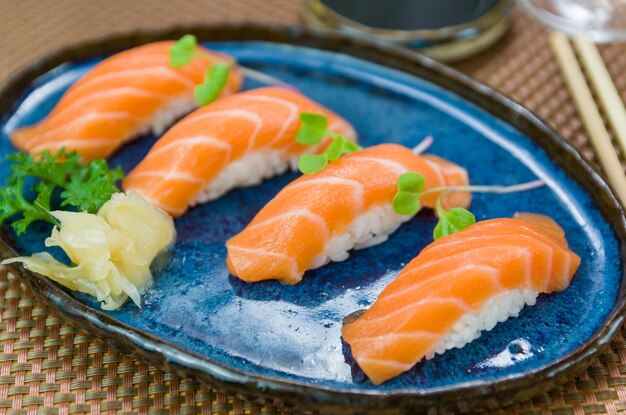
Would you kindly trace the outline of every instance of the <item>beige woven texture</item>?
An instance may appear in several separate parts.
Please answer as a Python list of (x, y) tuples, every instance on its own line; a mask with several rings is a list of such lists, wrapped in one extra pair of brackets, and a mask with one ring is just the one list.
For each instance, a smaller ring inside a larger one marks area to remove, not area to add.
[[(12, 277), (0, 272), (0, 380), (0, 415), (13, 414), (139, 413), (144, 414), (282, 414), (279, 409), (240, 400), (162, 371), (117, 352), (96, 339), (65, 322), (63, 317), (53, 313)], [(172, 1), (0, 0), (0, 84), (5, 82), (10, 73), (40, 55), (56, 48), (109, 34), (145, 28), (156, 29), (179, 24), (229, 22), (245, 20), (288, 24), (297, 23), (301, 2), (292, 0), (230, 0)], [(593, 161), (593, 155), (547, 44), (546, 32), (519, 12), (515, 16), (513, 26), (504, 39), (486, 53), (457, 65), (459, 69), (500, 90), (539, 114)], [(515, 407), (492, 413), (521, 415), (616, 414), (626, 412), (626, 328), (622, 328), (611, 344), (586, 372), (563, 386)], [(602, 52), (619, 89), (626, 97), (626, 45), (603, 46)]]

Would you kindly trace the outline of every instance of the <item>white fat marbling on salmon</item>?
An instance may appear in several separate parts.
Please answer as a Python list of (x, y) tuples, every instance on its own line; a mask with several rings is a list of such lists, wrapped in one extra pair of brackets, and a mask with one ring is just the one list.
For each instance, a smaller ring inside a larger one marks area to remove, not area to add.
[[(106, 157), (126, 142), (151, 130), (158, 135), (184, 114), (197, 107), (193, 94), (194, 88), (212, 63), (196, 59), (182, 69), (169, 67), (169, 49), (174, 42), (157, 42), (124, 51), (110, 57), (95, 65), (93, 69), (71, 86), (48, 116), (38, 124), (21, 128), (9, 133), (14, 145), (22, 150), (33, 153), (65, 147), (69, 150), (75, 150), (87, 160), (99, 157)], [(223, 94), (228, 95), (233, 86), (229, 83)], [(101, 141), (103, 145), (95, 145), (96, 140)], [(99, 137), (88, 137), (97, 133)], [(110, 140), (106, 146), (103, 140)]]

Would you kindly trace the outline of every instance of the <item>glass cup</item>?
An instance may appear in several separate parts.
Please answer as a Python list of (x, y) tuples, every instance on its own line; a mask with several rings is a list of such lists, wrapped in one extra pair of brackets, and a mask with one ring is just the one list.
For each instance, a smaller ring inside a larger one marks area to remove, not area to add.
[(306, 0), (302, 15), (304, 22), (311, 27), (327, 29), (353, 34), (396, 45), (411, 48), (440, 61), (455, 61), (469, 57), (487, 48), (497, 41), (506, 32), (510, 22), (510, 14), (515, 0), (326, 0)]
[(520, 4), (527, 13), (551, 29), (563, 32), (569, 35), (573, 35), (580, 32), (584, 32), (590, 40), (597, 42), (610, 42), (626, 40), (626, 0), (521, 0)]

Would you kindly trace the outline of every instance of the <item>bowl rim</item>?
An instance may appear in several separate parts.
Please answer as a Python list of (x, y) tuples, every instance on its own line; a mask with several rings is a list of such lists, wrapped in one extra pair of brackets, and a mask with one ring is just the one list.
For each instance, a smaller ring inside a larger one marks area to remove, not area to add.
[[(407, 408), (425, 408), (434, 406), (483, 408), (510, 404), (532, 396), (544, 389), (563, 383), (572, 375), (584, 369), (590, 362), (611, 340), (623, 321), (626, 310), (626, 268), (622, 272), (619, 291), (613, 308), (601, 327), (581, 346), (551, 363), (532, 370), (495, 379), (470, 381), (429, 389), (373, 391), (358, 390), (338, 391), (328, 387), (295, 380), (287, 380), (237, 369), (120, 322), (111, 316), (78, 301), (49, 279), (14, 265), (7, 268), (15, 274), (56, 312), (68, 318), (69, 322), (93, 334), (124, 353), (128, 353), (163, 369), (194, 378), (201, 382), (241, 397), (296, 408), (312, 407), (328, 409), (346, 407), (371, 409), (384, 407)], [(289, 44), (342, 53), (398, 70), (423, 79), (458, 95), (522, 132), (544, 150), (569, 176), (590, 193), (595, 205), (613, 229), (619, 243), (622, 262), (626, 256), (626, 221), (623, 208), (595, 166), (590, 165), (579, 152), (543, 121), (526, 108), (489, 87), (455, 70), (409, 50), (341, 34), (290, 26), (239, 23), (216, 25), (182, 26), (162, 30), (131, 32), (75, 44), (46, 54), (10, 76), (0, 90), (0, 116), (3, 120), (14, 113), (16, 104), (23, 93), (37, 78), (67, 61), (87, 59), (157, 40), (175, 39), (187, 33), (194, 33), (200, 41), (257, 41)], [(0, 232), (0, 257), (17, 256), (11, 244), (8, 232), (4, 228)]]

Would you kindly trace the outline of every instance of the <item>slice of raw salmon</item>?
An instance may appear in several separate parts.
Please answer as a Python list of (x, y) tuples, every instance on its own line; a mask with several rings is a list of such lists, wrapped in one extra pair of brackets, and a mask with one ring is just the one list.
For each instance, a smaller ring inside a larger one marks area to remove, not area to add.
[(350, 124), (332, 112), (293, 89), (274, 87), (266, 87), (237, 94), (215, 102), (192, 113), (172, 127), (153, 147), (141, 163), (131, 171), (123, 183), (124, 190), (133, 190), (176, 217), (185, 212), (188, 206), (213, 200), (232, 188), (257, 184), (264, 179), (285, 171), (292, 160), (303, 152), (314, 151), (322, 146), (308, 147), (297, 142), (296, 136), (300, 123), (299, 117), (301, 112), (312, 112), (325, 115), (328, 119), (330, 129), (352, 140), (356, 139), (356, 134)]
[[(411, 217), (397, 215), (391, 207), (399, 176), (408, 171), (418, 172), (424, 177), (426, 189), (443, 186), (468, 185), (467, 173), (459, 167), (439, 158), (414, 155), (408, 148), (394, 144), (383, 144), (355, 152), (329, 164), (325, 169), (317, 173), (300, 177), (288, 185), (260, 211), (244, 230), (227, 241), (228, 256), (227, 261), (230, 273), (249, 283), (273, 278), (289, 284), (294, 284), (300, 281), (305, 270), (318, 267), (331, 260), (339, 261), (347, 258), (347, 252), (354, 247), (365, 247), (381, 242), (402, 223)], [(443, 196), (442, 204), (448, 208), (455, 206), (466, 207), (470, 204), (470, 194), (458, 192)], [(422, 203), (428, 207), (433, 207), (438, 195), (434, 193), (423, 196)]]
[(375, 302), (361, 317), (343, 327), (342, 336), (350, 346), (354, 358), (373, 384), (380, 384), (408, 370), (425, 357), (442, 352), (452, 347), (459, 347), (479, 336), (481, 330), (492, 328), (495, 323), (518, 313), (524, 303), (533, 304), (538, 294), (564, 290), (569, 284), (580, 263), (580, 258), (568, 249), (563, 230), (550, 218), (535, 214), (520, 214), (514, 219), (496, 219), (479, 222), (457, 233), (441, 238), (428, 246), (400, 272), (396, 278), (384, 289)]
[[(48, 116), (37, 124), (21, 128), (10, 133), (10, 139), (18, 149), (34, 154), (47, 150), (54, 152), (63, 147), (69, 150), (76, 150), (86, 160), (109, 156), (124, 143), (151, 130), (160, 135), (166, 127), (181, 116), (197, 107), (193, 94), (196, 85), (202, 83), (206, 71), (213, 63), (205, 59), (195, 58), (185, 67), (175, 68), (169, 66), (169, 51), (174, 42), (164, 41), (141, 46), (121, 52), (102, 61), (68, 89)], [(230, 73), (228, 82), (222, 93), (225, 97), (238, 90), (242, 81), (239, 70), (235, 67)], [(229, 57), (200, 48), (218, 61), (229, 61)]]

